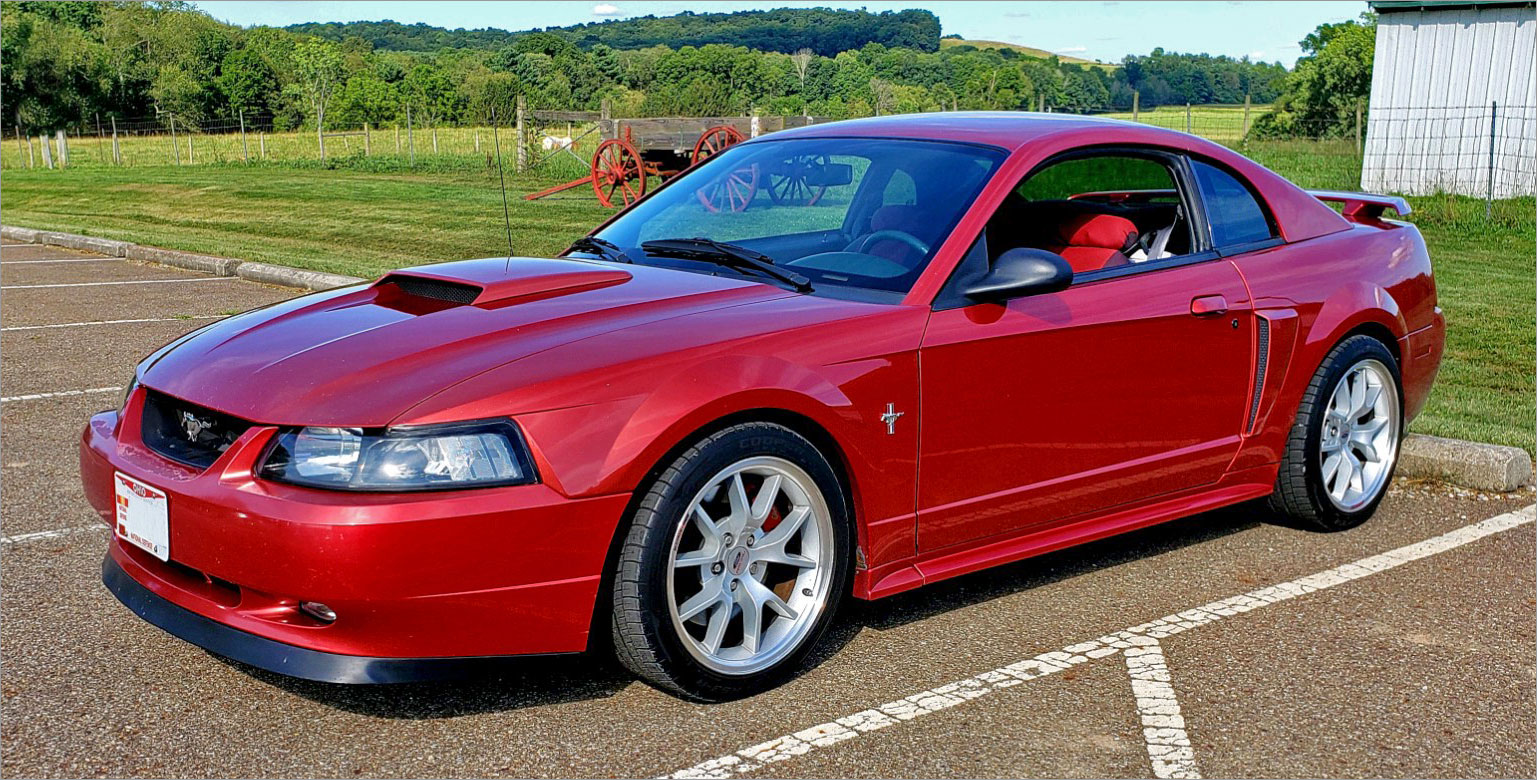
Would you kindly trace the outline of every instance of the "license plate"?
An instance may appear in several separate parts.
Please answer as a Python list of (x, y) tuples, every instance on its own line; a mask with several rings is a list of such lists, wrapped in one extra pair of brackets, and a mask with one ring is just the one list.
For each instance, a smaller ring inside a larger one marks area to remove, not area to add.
[(162, 561), (167, 561), (169, 557), (168, 497), (164, 492), (119, 472), (115, 472), (116, 516), (115, 531), (117, 536), (147, 551)]

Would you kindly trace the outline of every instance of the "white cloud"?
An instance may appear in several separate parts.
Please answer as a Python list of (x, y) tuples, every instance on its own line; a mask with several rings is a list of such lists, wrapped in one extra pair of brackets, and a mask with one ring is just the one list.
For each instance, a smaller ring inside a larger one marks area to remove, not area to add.
[(1257, 61), (1262, 59), (1265, 54), (1265, 50), (1257, 50), (1249, 53), (1248, 56), (1251, 60)]
[(1081, 46), (1076, 46), (1074, 47), (1067, 47), (1054, 50), (1055, 53), (1060, 54), (1075, 54), (1087, 52), (1087, 47)]
[(593, 7), (592, 12), (594, 16), (606, 17), (611, 16), (616, 16), (621, 13), (621, 9), (617, 6), (610, 3), (602, 3)]

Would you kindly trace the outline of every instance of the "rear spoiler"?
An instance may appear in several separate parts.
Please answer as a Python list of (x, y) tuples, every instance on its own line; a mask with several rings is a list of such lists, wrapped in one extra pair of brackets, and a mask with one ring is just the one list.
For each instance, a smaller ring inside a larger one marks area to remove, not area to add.
[(1380, 219), (1385, 209), (1392, 208), (1399, 216), (1408, 216), (1411, 212), (1411, 208), (1405, 199), (1401, 197), (1363, 193), (1321, 190), (1310, 190), (1306, 193), (1322, 201), (1344, 203), (1342, 214), (1346, 219), (1357, 222), (1370, 222)]

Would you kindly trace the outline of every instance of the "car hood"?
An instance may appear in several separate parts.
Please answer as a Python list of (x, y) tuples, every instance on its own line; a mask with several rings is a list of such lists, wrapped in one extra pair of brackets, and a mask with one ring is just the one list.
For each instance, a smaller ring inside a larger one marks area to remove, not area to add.
[(767, 284), (654, 267), (621, 265), (572, 259), (490, 258), (432, 265), (395, 272), (375, 282), (297, 298), (220, 321), (183, 337), (153, 354), (141, 368), (141, 382), (157, 391), (261, 424), (381, 427), (429, 396), (473, 376), (548, 349), (615, 330), (671, 318), (794, 295)]

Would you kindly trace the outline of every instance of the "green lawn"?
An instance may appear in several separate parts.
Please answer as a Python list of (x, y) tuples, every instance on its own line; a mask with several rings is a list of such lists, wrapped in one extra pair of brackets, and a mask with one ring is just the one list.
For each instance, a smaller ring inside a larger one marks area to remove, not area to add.
[[(365, 164), (382, 172), (231, 165), (132, 168), (83, 167), (65, 171), (5, 171), (3, 223), (123, 239), (147, 244), (368, 277), (402, 265), (503, 254), (506, 245), (495, 173), (482, 165), (444, 162), (436, 172), (399, 172), (391, 161), (374, 159)], [(1537, 359), (1533, 201), (1527, 198), (1498, 204), (1493, 219), (1485, 220), (1482, 201), (1436, 197), (1411, 199), (1437, 268), (1441, 302), (1449, 321), (1448, 349), (1434, 394), (1413, 429), (1426, 433), (1534, 448), (1534, 363)], [(531, 255), (552, 254), (613, 212), (599, 206), (587, 187), (539, 201), (524, 202), (520, 195), (550, 186), (557, 179), (509, 178), (514, 252)], [(1304, 186), (1352, 188), (1360, 172), (1352, 154), (1321, 154), (1317, 145), (1276, 141), (1245, 150)]]

